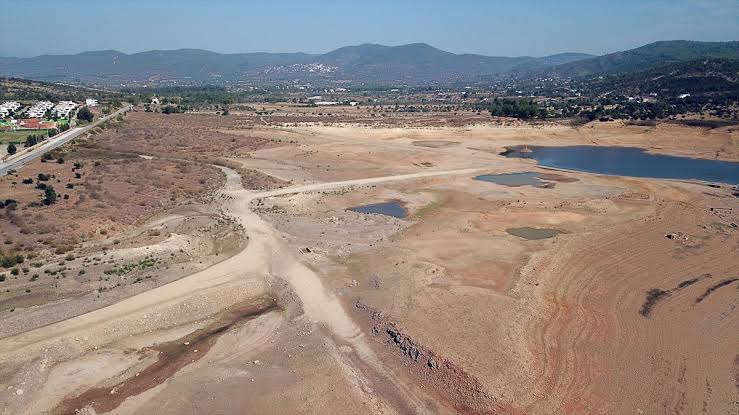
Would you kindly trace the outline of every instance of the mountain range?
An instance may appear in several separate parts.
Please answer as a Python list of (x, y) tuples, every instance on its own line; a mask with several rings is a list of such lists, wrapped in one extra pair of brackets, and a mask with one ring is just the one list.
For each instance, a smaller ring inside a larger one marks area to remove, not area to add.
[(565, 53), (543, 57), (502, 57), (450, 53), (422, 43), (394, 46), (367, 44), (345, 47), (323, 54), (287, 53), (250, 53), (224, 54), (195, 49), (159, 50), (128, 54), (113, 50), (85, 52), (72, 55), (45, 55), (29, 58), (0, 58), (0, 76), (50, 81), (112, 86), (139, 84), (220, 84), (241, 81), (260, 83), (297, 82), (301, 81), (354, 84), (399, 84), (414, 85), (473, 81), (483, 76), (498, 75), (572, 77), (646, 69), (664, 64), (707, 58), (739, 59), (739, 42), (713, 42), (667, 41), (653, 43), (636, 49), (600, 56), (577, 53)]

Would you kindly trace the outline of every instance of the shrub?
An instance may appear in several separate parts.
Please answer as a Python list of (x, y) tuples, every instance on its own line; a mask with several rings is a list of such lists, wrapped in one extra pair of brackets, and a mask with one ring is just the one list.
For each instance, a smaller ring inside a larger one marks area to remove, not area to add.
[(68, 246), (59, 246), (55, 249), (55, 253), (58, 255), (64, 254), (65, 253), (71, 250), (72, 249)]
[(16, 265), (24, 262), (24, 257), (21, 255), (10, 255), (8, 256), (3, 257), (0, 261), (0, 265), (4, 268), (10, 268), (15, 266)]
[(48, 186), (45, 190), (45, 195), (44, 200), (43, 200), (46, 205), (50, 205), (56, 202), (57, 196), (53, 186)]

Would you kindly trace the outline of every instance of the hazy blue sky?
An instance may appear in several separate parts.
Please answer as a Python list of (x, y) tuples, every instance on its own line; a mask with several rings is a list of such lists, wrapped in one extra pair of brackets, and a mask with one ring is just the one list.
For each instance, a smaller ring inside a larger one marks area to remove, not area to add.
[(627, 49), (658, 40), (684, 39), (697, 40), (739, 40), (739, 0), (523, 0), (513, 1), (475, 0), (394, 0), (280, 0), (240, 1), (218, 0), (201, 1), (173, 0), (53, 0), (18, 1), (3, 0), (0, 22), (0, 56), (32, 56), (40, 54), (74, 53), (89, 50), (116, 49), (127, 53), (155, 49), (200, 48), (221, 52), (326, 52), (342, 46), (364, 43), (395, 45), (416, 42), (424, 42), (452, 52), (510, 56), (521, 55), (539, 56), (569, 51), (599, 54)]

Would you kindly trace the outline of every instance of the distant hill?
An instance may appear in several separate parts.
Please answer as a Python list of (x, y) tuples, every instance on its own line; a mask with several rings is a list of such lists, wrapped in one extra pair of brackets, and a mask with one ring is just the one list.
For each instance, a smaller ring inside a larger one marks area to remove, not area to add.
[(694, 97), (699, 96), (739, 96), (739, 60), (708, 58), (703, 59), (669, 64), (642, 71), (628, 72), (590, 79), (586, 85), (586, 92), (593, 94), (614, 93), (621, 95), (633, 96), (653, 93), (660, 97), (675, 97), (688, 94)]
[(247, 74), (265, 67), (311, 61), (310, 55), (299, 53), (292, 54), (266, 53), (238, 54), (220, 54), (204, 50), (190, 49), (162, 51), (157, 50), (131, 54), (111, 50), (87, 52), (73, 55), (44, 55), (31, 58), (0, 58), (0, 75), (48, 81), (63, 81), (67, 82), (80, 81), (85, 83), (114, 84), (133, 81), (146, 82), (152, 79), (168, 78), (205, 80), (223, 78), (233, 78), (241, 74)]
[(82, 101), (88, 98), (94, 98), (104, 101), (109, 101), (119, 99), (124, 99), (125, 95), (117, 91), (105, 91), (98, 89), (87, 88), (32, 80), (11, 78), (0, 78), (0, 102), (7, 100), (19, 101), (46, 100), (52, 101), (69, 100)]
[(341, 48), (320, 56), (317, 62), (336, 67), (337, 73), (341, 77), (365, 81), (395, 81), (409, 83), (439, 82), (463, 80), (485, 75), (504, 73), (517, 68), (541, 68), (592, 57), (592, 55), (573, 53), (568, 53), (539, 58), (535, 57), (494, 57), (472, 54), (455, 54), (440, 50), (423, 43), (418, 43), (393, 47), (369, 44)]
[(542, 72), (548, 75), (572, 77), (609, 74), (640, 71), (668, 64), (699, 60), (705, 58), (731, 59), (735, 60), (739, 59), (739, 42), (735, 41), (725, 42), (704, 42), (678, 40), (674, 41), (662, 41), (653, 43), (634, 49), (591, 58), (578, 60), (554, 66)]
[(664, 41), (654, 43), (630, 50), (597, 57), (578, 53), (566, 53), (543, 57), (499, 57), (470, 54), (456, 54), (444, 51), (423, 43), (394, 46), (367, 44), (343, 47), (324, 54), (286, 53), (256, 53), (222, 54), (199, 49), (159, 50), (128, 54), (113, 50), (88, 52), (72, 55), (44, 55), (31, 58), (0, 58), (0, 76), (32, 79), (55, 82), (76, 83), (99, 86), (138, 85), (168, 86), (214, 84), (224, 85), (242, 81), (264, 85), (285, 82), (310, 82), (314, 84), (400, 84), (415, 85), (439, 83), (474, 82), (503, 75), (573, 77), (614, 74), (645, 70), (661, 66), (707, 58), (739, 60), (739, 42)]
[(519, 68), (536, 69), (593, 57), (587, 54), (567, 53), (544, 57), (493, 57), (471, 54), (453, 54), (422, 43), (394, 47), (369, 44), (345, 47), (320, 55), (297, 53), (265, 53), (221, 54), (203, 50), (187, 49), (164, 51), (152, 51), (128, 54), (112, 50), (88, 52), (72, 55), (46, 55), (30, 58), (0, 58), (0, 76), (25, 78), (58, 82), (79, 82), (96, 85), (111, 85), (168, 81), (172, 83), (222, 83), (239, 80), (266, 82), (291, 80), (368, 82), (405, 83), (414, 84), (472, 79), (484, 75), (502, 73)]

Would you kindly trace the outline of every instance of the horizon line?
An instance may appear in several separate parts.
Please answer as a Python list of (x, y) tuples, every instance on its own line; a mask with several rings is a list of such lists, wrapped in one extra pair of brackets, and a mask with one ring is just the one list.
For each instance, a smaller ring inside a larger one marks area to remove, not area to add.
[[(231, 52), (221, 52), (200, 48), (191, 48), (155, 49), (143, 50), (132, 52), (127, 52), (116, 49), (106, 49), (84, 50), (76, 52), (64, 53), (47, 53), (30, 56), (8, 56), (0, 55), (3, 58), (29, 59), (46, 56), (73, 56), (87, 53), (102, 52), (114, 52), (126, 55), (133, 55), (151, 52), (161, 52), (184, 51), (188, 50), (201, 51), (222, 55), (257, 54), (298, 54), (320, 56), (345, 48), (365, 46), (377, 46), (391, 48), (395, 48), (416, 45), (424, 45), (440, 51), (460, 56), (469, 55), (474, 55), (488, 57), (499, 57), (516, 58), (527, 57), (542, 58), (564, 54), (572, 53), (589, 55), (594, 57), (607, 55), (633, 49), (626, 49), (609, 52), (600, 55), (584, 52), (580, 52), (571, 50), (547, 54), (542, 56), (524, 55), (510, 56), (512, 55), (489, 55), (478, 53), (460, 53), (447, 51), (425, 42), (415, 42), (403, 44), (391, 45), (385, 45), (380, 43), (364, 42), (362, 43), (343, 46), (323, 52), (314, 53), (299, 51), (286, 52), (278, 51), (253, 51)], [(724, 40), (718, 41), (706, 41), (683, 39), (673, 39), (669, 40), (660, 40), (643, 44), (637, 48), (655, 43), (664, 42), (675, 42), (680, 41), (702, 43), (722, 43), (739, 42), (739, 39)]]

